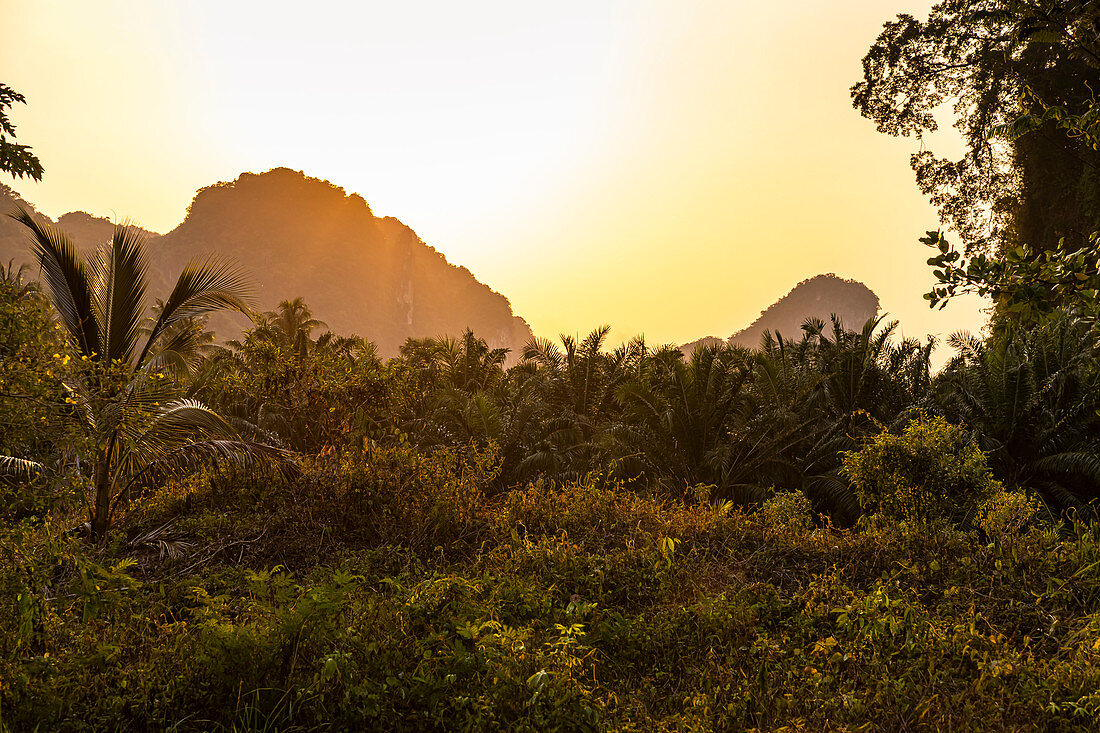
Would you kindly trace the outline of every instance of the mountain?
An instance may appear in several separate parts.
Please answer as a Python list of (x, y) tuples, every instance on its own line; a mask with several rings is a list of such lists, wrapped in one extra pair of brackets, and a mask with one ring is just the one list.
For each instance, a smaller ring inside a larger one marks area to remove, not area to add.
[(753, 323), (737, 332), (724, 341), (716, 337), (709, 336), (681, 346), (682, 351), (689, 353), (700, 346), (727, 343), (757, 348), (765, 331), (782, 334), (786, 338), (801, 338), (801, 325), (807, 318), (814, 317), (827, 322), (832, 314), (836, 314), (847, 328), (858, 329), (869, 319), (877, 316), (880, 305), (877, 295), (860, 282), (844, 279), (830, 273), (816, 276), (798, 283), (790, 292), (763, 311)]
[[(315, 315), (337, 333), (354, 333), (374, 341), (382, 355), (393, 355), (408, 337), (459, 335), (468, 327), (495, 347), (506, 347), (517, 353), (533, 335), (527, 323), (513, 314), (508, 299), (478, 281), (467, 268), (455, 266), (395, 217), (376, 217), (365, 200), (328, 182), (283, 167), (259, 174), (245, 173), (232, 182), (220, 183), (198, 190), (182, 223), (167, 234), (148, 233), (151, 257), (151, 293), (161, 297), (187, 260), (212, 254), (240, 263), (251, 273), (257, 285), (257, 308), (273, 310), (279, 301), (302, 296)], [(57, 222), (83, 250), (109, 238), (114, 226), (108, 221), (81, 212), (63, 215)], [(26, 259), (26, 234), (17, 222), (0, 221), (0, 258)], [(221, 317), (212, 323), (221, 336), (230, 337), (247, 322)], [(0, 185), (0, 213), (22, 202), (14, 192)]]

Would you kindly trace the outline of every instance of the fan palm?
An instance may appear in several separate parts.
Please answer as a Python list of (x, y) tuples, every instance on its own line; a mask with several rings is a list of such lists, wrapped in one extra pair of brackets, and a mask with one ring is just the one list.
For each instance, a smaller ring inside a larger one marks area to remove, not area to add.
[(287, 455), (275, 448), (243, 439), (223, 418), (196, 400), (182, 398), (176, 377), (186, 374), (199, 359), (203, 345), (198, 328), (186, 327), (209, 312), (227, 308), (246, 314), (248, 290), (244, 276), (233, 267), (210, 260), (188, 263), (150, 326), (146, 322), (147, 257), (142, 236), (135, 228), (117, 226), (111, 241), (87, 258), (78, 253), (70, 237), (53, 227), (39, 223), (23, 208), (11, 215), (29, 230), (34, 254), (41, 269), (46, 293), (81, 365), (67, 385), (70, 398), (82, 420), (93, 453), (91, 475), (86, 498), (92, 534), (98, 538), (105, 538), (118, 505), (140, 490), (214, 460), (254, 468), (279, 468), (287, 466)]

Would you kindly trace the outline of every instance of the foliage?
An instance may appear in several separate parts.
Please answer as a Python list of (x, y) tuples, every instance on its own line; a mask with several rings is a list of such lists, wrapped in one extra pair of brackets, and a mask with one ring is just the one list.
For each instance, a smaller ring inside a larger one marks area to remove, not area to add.
[(62, 376), (70, 360), (65, 340), (51, 321), (49, 311), (35, 283), (24, 278), (26, 268), (16, 268), (0, 266), (0, 426), (0, 519), (14, 520), (32, 516), (42, 516), (68, 495), (73, 481), (73, 460), (81, 445), (77, 435), (67, 428), (71, 406), (63, 400)]
[[(897, 323), (806, 320), (797, 334), (765, 333), (757, 349), (717, 345), (684, 352), (638, 339), (610, 346), (609, 328), (527, 344), (517, 362), (476, 335), (410, 339), (384, 362), (369, 341), (330, 333), (300, 297), (283, 301), (238, 338), (218, 344), (206, 316), (219, 308), (248, 313), (241, 273), (217, 262), (189, 264), (166, 299), (146, 310), (146, 253), (136, 231), (121, 226), (102, 250), (83, 258), (67, 237), (22, 212), (45, 283), (0, 269), (0, 730), (733, 730), (1092, 729), (1100, 707), (1100, 531), (1092, 505), (1100, 472), (1095, 238), (1061, 230), (1099, 219), (1092, 172), (1098, 114), (1080, 88), (1094, 71), (1095, 3), (949, 2), (937, 4), (925, 24), (901, 15), (871, 48), (854, 101), (888, 133), (917, 135), (935, 129), (934, 109), (952, 97), (970, 149), (959, 163), (914, 156), (919, 181), (969, 247), (961, 254), (936, 233), (934, 306), (968, 290), (995, 297), (1003, 315), (987, 340), (952, 336), (956, 356), (939, 375), (930, 373), (932, 343), (897, 337)], [(83, 497), (97, 544), (83, 543), (72, 498)], [(2, 110), (23, 99), (0, 84), (0, 134), (14, 134)], [(1052, 129), (1062, 133), (1051, 155), (1036, 142)]]
[(1034, 328), (1013, 327), (986, 342), (960, 334), (951, 339), (958, 353), (937, 378), (936, 402), (949, 420), (966, 426), (986, 455), (994, 474), (1008, 487), (1038, 491), (1052, 508), (1080, 507), (1095, 498), (1099, 466), (1096, 461), (1100, 431), (1100, 380), (1095, 342), (1090, 338), (1088, 325), (1067, 316), (1056, 314)]
[(993, 137), (1024, 116), (1044, 115), (1036, 98), (1048, 105), (1074, 110), (1084, 110), (1097, 84), (1097, 47), (1092, 24), (1096, 15), (1095, 3), (1042, 0), (981, 0), (977, 2), (937, 2), (924, 22), (905, 14), (888, 23), (863, 60), (864, 78), (852, 88), (853, 105), (887, 134), (923, 137), (938, 128), (936, 111), (949, 104), (967, 151), (959, 161), (936, 157), (924, 144), (911, 158), (919, 186), (939, 209), (942, 222), (961, 236), (967, 252), (1003, 252), (1025, 245), (1032, 257), (1065, 238), (1069, 252), (1078, 249), (1100, 222), (1100, 211), (1095, 204), (1097, 152), (1082, 140), (1062, 134), (1053, 120), (1033, 126), (1034, 134), (1016, 138)]
[(978, 3), (943, 2), (935, 6), (925, 24), (905, 15), (890, 23), (864, 60), (864, 80), (852, 89), (854, 104), (886, 133), (919, 136), (938, 127), (932, 110), (953, 100), (957, 127), (965, 133), (969, 152), (959, 163), (936, 159), (926, 150), (912, 157), (921, 187), (941, 209), (941, 220), (963, 236), (964, 252), (957, 251), (940, 232), (930, 232), (920, 241), (939, 250), (929, 261), (937, 281), (926, 297), (931, 307), (944, 307), (956, 294), (969, 293), (993, 297), (998, 321), (1031, 326), (1060, 307), (1095, 321), (1098, 308), (1097, 191), (1098, 112), (1092, 98), (1100, 67), (1100, 45), (1096, 40), (1097, 6), (1090, 2), (1061, 3), (1008, 0), (989, 0)]
[(857, 451), (844, 453), (844, 472), (849, 477), (865, 511), (882, 514), (893, 519), (922, 523), (945, 520), (962, 525), (973, 520), (979, 507), (997, 491), (1000, 485), (993, 479), (984, 455), (964, 430), (949, 424), (941, 417), (912, 420), (899, 435), (882, 432)]
[(1042, 508), (1037, 498), (1022, 491), (998, 491), (980, 509), (980, 527), (988, 536), (997, 540), (1004, 540), (1022, 532), (1025, 528), (1038, 526)]
[(274, 441), (300, 452), (313, 453), (374, 437), (379, 423), (377, 404), (381, 395), (382, 366), (372, 345), (356, 337), (342, 337), (326, 332), (314, 339), (311, 332), (324, 325), (313, 317), (307, 305), (299, 298), (281, 303), (276, 311), (258, 315), (256, 326), (247, 331), (242, 340), (232, 340), (224, 347), (214, 347), (193, 384), (191, 393), (202, 397), (236, 424), (239, 430), (258, 439)]
[[(425, 542), (414, 530), (423, 517), (466, 513), (492, 477), (451, 451), (416, 467), (417, 453), (408, 449), (352, 466), (323, 466), (301, 487), (237, 477), (216, 485), (191, 482), (192, 509), (178, 520), (197, 543), (191, 555), (161, 559), (125, 542), (97, 550), (42, 528), (5, 530), (0, 546), (0, 658), (0, 722), (9, 727), (208, 730), (450, 730), (856, 729), (873, 719), (877, 729), (946, 728), (1088, 730), (1092, 725), (1100, 663), (1094, 617), (1100, 609), (1100, 530), (1089, 524), (1044, 525), (1026, 499), (998, 493), (984, 509), (983, 525), (997, 540), (986, 545), (974, 534), (872, 521), (860, 530), (808, 529), (805, 498), (781, 493), (758, 514), (710, 505), (646, 499), (613, 482), (531, 486), (475, 505), (482, 518), (470, 542), (448, 529)], [(399, 485), (422, 474), (429, 501), (397, 520), (378, 521), (413, 496)], [(294, 511), (309, 527), (291, 535), (273, 526), (258, 540), (259, 522)], [(147, 505), (140, 526), (158, 526), (185, 506), (168, 499)], [(308, 496), (330, 477), (347, 474), (354, 482), (311, 503)], [(357, 501), (350, 486), (370, 486), (369, 511), (349, 516)]]
[[(893, 339), (893, 326), (875, 320), (856, 331), (807, 321), (798, 340), (769, 334), (759, 349), (709, 348), (689, 356), (636, 342), (607, 351), (602, 334), (543, 347), (513, 367), (477, 337), (410, 341), (400, 356), (383, 363), (364, 341), (314, 333), (306, 304), (289, 300), (236, 343), (196, 356), (193, 370), (156, 380), (210, 400), (244, 433), (305, 450), (298, 474), (280, 476), (213, 465), (152, 480), (105, 544), (87, 545), (74, 537), (65, 503), (43, 505), (39, 520), (0, 527), (0, 724), (12, 727), (202, 730), (448, 730), (855, 729), (873, 719), (880, 728), (947, 727), (1089, 729), (1100, 670), (1093, 616), (1100, 610), (1100, 530), (1054, 502), (1054, 481), (1084, 501), (1093, 442), (1095, 357), (1082, 336), (1088, 326), (1069, 316), (988, 344), (957, 338), (958, 357), (935, 379), (928, 371), (930, 344)], [(28, 455), (54, 466), (76, 410), (62, 398), (88, 366), (70, 372), (77, 349), (59, 329), (19, 329), (48, 313), (34, 295), (10, 301), (11, 344), (27, 357), (4, 368), (47, 402), (28, 411), (28, 427), (60, 400), (63, 415)], [(814, 511), (854, 522), (862, 499), (877, 514), (841, 530)]]
[(813, 517), (811, 505), (807, 497), (801, 491), (783, 491), (776, 493), (764, 502), (760, 509), (761, 518), (765, 525), (772, 533), (800, 536), (809, 531), (813, 524)]
[(981, 252), (969, 257), (962, 256), (939, 232), (928, 232), (921, 242), (938, 250), (939, 254), (927, 259), (938, 282), (925, 297), (931, 307), (943, 308), (954, 296), (970, 293), (992, 298), (1004, 320), (1029, 328), (1051, 315), (1059, 308), (1075, 313), (1095, 324), (1100, 308), (1100, 295), (1095, 280), (1100, 267), (1100, 254), (1097, 250), (1100, 233), (1089, 234), (1086, 245), (1069, 251), (1064, 240), (1060, 240), (1056, 249), (1048, 249), (1033, 257), (1024, 246), (1013, 247), (994, 257)]
[(36, 181), (40, 181), (44, 171), (42, 164), (32, 152), (29, 146), (13, 142), (16, 137), (15, 127), (8, 116), (7, 110), (17, 104), (25, 104), (25, 97), (5, 84), (0, 83), (0, 171), (9, 173), (18, 178), (28, 177)]
[(197, 401), (182, 397), (178, 379), (190, 371), (199, 355), (195, 329), (177, 327), (222, 307), (247, 311), (243, 298), (247, 291), (242, 276), (233, 268), (210, 261), (186, 266), (152, 326), (144, 328), (147, 259), (142, 238), (134, 229), (118, 226), (110, 243), (85, 260), (67, 236), (50, 226), (38, 223), (26, 209), (11, 215), (30, 231), (34, 254), (43, 273), (47, 297), (66, 336), (71, 355), (63, 355), (65, 399), (88, 444), (88, 474), (85, 495), (91, 532), (98, 538), (105, 538), (117, 507), (136, 498), (158, 479), (191, 469), (206, 461), (229, 461), (255, 470), (285, 461), (282, 453), (263, 444), (245, 440), (221, 417)]

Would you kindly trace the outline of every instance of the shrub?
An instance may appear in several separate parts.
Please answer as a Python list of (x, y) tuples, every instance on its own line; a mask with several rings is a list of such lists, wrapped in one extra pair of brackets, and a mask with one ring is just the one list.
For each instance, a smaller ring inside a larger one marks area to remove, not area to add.
[(979, 526), (991, 539), (998, 540), (1019, 533), (1028, 526), (1034, 524), (1041, 510), (1041, 505), (1037, 498), (1020, 491), (998, 491), (981, 508), (979, 515)]
[(880, 513), (890, 518), (920, 523), (942, 520), (963, 525), (974, 517), (978, 507), (1000, 490), (1000, 484), (993, 479), (984, 454), (960, 427), (951, 425), (942, 417), (916, 419), (910, 422), (899, 436), (883, 431), (858, 450), (843, 453), (843, 470), (849, 479), (864, 511), (868, 513)]
[(770, 534), (781, 536), (799, 537), (809, 531), (813, 524), (812, 508), (809, 500), (802, 491), (782, 491), (776, 493), (764, 502), (760, 511), (766, 531)]
[(589, 476), (583, 481), (558, 486), (541, 479), (522, 488), (511, 491), (505, 496), (497, 527), (506, 535), (513, 530), (533, 538), (563, 535), (577, 542), (596, 547), (619, 546), (634, 542), (641, 534), (656, 535), (665, 529), (666, 519), (660, 503), (622, 488), (619, 484), (602, 485), (598, 477)]
[(196, 489), (196, 483), (174, 485), (173, 494), (154, 505), (160, 509), (143, 520), (143, 527), (165, 522), (163, 514), (181, 510), (193, 514), (175, 525), (181, 532), (217, 542), (237, 542), (244, 539), (251, 558), (299, 569), (325, 560), (336, 547), (355, 548), (400, 547), (420, 556), (448, 553), (456, 556), (477, 549), (488, 530), (486, 488), (499, 472), (499, 459), (493, 447), (467, 449), (445, 448), (419, 454), (405, 445), (362, 453), (314, 456), (303, 460), (301, 474), (283, 482), (256, 481), (245, 473), (226, 476), (207, 475), (197, 486), (209, 481), (209, 488), (198, 488), (191, 502), (174, 495)]

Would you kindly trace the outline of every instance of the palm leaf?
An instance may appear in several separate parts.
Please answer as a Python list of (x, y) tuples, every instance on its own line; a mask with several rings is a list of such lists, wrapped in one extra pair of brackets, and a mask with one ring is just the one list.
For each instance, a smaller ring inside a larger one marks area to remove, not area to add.
[(136, 364), (141, 365), (160, 347), (158, 343), (172, 327), (183, 320), (204, 315), (216, 310), (226, 309), (252, 315), (247, 303), (253, 291), (245, 274), (237, 267), (211, 258), (204, 261), (188, 263), (179, 276), (172, 292), (166, 301), (143, 349)]
[(296, 474), (298, 470), (291, 453), (269, 445), (242, 440), (221, 440), (198, 441), (187, 443), (144, 465), (141, 470), (130, 476), (121, 490), (116, 493), (115, 500), (125, 495), (126, 490), (146, 483), (163, 481), (176, 476), (186, 475), (212, 463), (247, 471), (253, 476), (268, 477), (287, 477)]
[(28, 228), (32, 235), (32, 250), (42, 270), (52, 302), (73, 343), (81, 354), (94, 358), (102, 353), (101, 326), (96, 320), (91, 273), (69, 237), (52, 226), (39, 224), (26, 208), (20, 207), (9, 216)]
[(4, 455), (0, 455), (0, 475), (21, 475), (32, 476), (43, 469), (43, 465), (35, 461)]
[(127, 363), (131, 363), (144, 316), (147, 262), (141, 234), (136, 228), (117, 226), (109, 247), (100, 251), (94, 261), (93, 269), (102, 279), (102, 286), (95, 289), (94, 294), (103, 334), (104, 357), (108, 360), (117, 360)]
[(1033, 465), (1036, 470), (1048, 473), (1082, 476), (1092, 482), (1100, 482), (1100, 454), (1085, 452), (1068, 452), (1047, 456), (1036, 460)]

